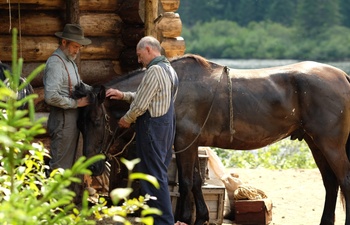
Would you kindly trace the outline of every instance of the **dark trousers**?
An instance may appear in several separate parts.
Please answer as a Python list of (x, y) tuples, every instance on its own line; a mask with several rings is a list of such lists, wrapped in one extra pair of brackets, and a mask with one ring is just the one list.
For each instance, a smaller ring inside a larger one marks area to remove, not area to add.
[(173, 104), (167, 113), (160, 117), (152, 118), (148, 112), (148, 111), (137, 119), (136, 124), (136, 143), (137, 157), (141, 159), (141, 161), (137, 166), (137, 171), (156, 177), (160, 185), (160, 189), (155, 188), (152, 184), (146, 181), (140, 181), (141, 185), (141, 195), (149, 194), (156, 197), (158, 200), (150, 200), (148, 203), (149, 206), (160, 209), (163, 213), (162, 216), (154, 216), (154, 225), (174, 225), (174, 217), (172, 211), (172, 207), (168, 185), (168, 177), (167, 170), (172, 157), (172, 146), (174, 141), (175, 131), (175, 117), (173, 108)]
[(50, 134), (51, 141), (50, 146), (51, 159), (49, 164), (51, 169), (61, 168), (66, 169), (71, 168), (75, 160), (78, 142), (80, 132), (77, 126), (77, 121), (79, 113), (78, 109), (63, 109), (55, 107), (51, 107), (50, 113), (48, 121), (48, 130)]

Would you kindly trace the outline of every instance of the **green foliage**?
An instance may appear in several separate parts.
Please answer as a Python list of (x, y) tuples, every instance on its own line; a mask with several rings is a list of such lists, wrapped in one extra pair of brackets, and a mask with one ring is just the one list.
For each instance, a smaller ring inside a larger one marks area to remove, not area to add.
[(287, 26), (297, 25), (306, 28), (316, 28), (316, 30), (325, 26), (332, 26), (341, 25), (349, 27), (349, 4), (348, 0), (316, 0), (312, 1), (298, 0), (233, 0), (193, 0), (189, 1), (182, 1), (178, 11), (185, 26), (192, 27), (196, 22), (205, 23), (214, 20), (227, 20), (234, 21), (241, 26), (246, 26), (251, 22), (256, 22), (269, 21)]
[(136, 222), (140, 222), (147, 225), (153, 225), (154, 221), (152, 215), (161, 215), (162, 213), (161, 211), (155, 208), (152, 208), (147, 205), (147, 201), (153, 198), (149, 195), (144, 196), (140, 196), (139, 198), (128, 199), (128, 197), (132, 192), (131, 184), (134, 180), (141, 179), (145, 180), (151, 183), (156, 187), (159, 188), (159, 184), (155, 177), (146, 174), (140, 173), (131, 173), (137, 163), (139, 163), (140, 159), (135, 159), (131, 161), (122, 158), (121, 160), (126, 166), (129, 172), (128, 180), (128, 184), (126, 188), (118, 188), (112, 191), (110, 195), (114, 204), (117, 205), (122, 199), (125, 202), (120, 206), (116, 206), (109, 208), (103, 210), (104, 214), (109, 216), (113, 216), (114, 220), (123, 223), (127, 225), (131, 224), (126, 218), (127, 214), (132, 214), (141, 209), (141, 218), (136, 218)]
[(350, 29), (339, 26), (334, 26), (326, 29), (316, 37), (310, 38), (306, 38), (300, 33), (296, 27), (287, 27), (277, 23), (267, 22), (251, 22), (248, 26), (244, 27), (239, 26), (236, 22), (228, 21), (214, 21), (202, 23), (198, 23), (191, 28), (183, 27), (183, 31), (182, 35), (186, 41), (186, 52), (191, 53), (198, 54), (208, 58), (219, 58), (242, 59), (254, 58), (255, 59), (284, 59), (333, 60), (346, 59), (350, 58), (349, 44), (350, 38)]
[(295, 23), (298, 28), (299, 32), (304, 36), (309, 38), (313, 38), (320, 34), (324, 32), (324, 30), (331, 27), (340, 25), (340, 20), (339, 1), (329, 0), (319, 0), (309, 1), (299, 0), (297, 6), (297, 13), (295, 19)]
[(350, 15), (348, 2), (344, 0), (318, 0), (314, 1), (292, 0), (281, 1), (277, 0), (251, 0), (239, 1), (217, 0), (206, 1), (195, 0), (181, 3), (179, 11), (183, 24), (182, 35), (186, 42), (186, 53), (198, 54), (208, 58), (253, 59), (286, 59), (309, 60), (331, 61), (346, 60), (350, 58), (349, 44), (350, 22), (346, 19)]
[(215, 148), (215, 151), (221, 159), (223, 163), (226, 167), (245, 168), (253, 169), (257, 168), (278, 169), (287, 169), (298, 168), (307, 169), (316, 168), (316, 165), (314, 161), (310, 150), (305, 142), (294, 141), (286, 139), (278, 142), (260, 149), (248, 151), (239, 151), (227, 150)]
[[(73, 183), (82, 183), (78, 175), (90, 175), (91, 171), (87, 168), (94, 163), (105, 158), (103, 155), (97, 155), (88, 159), (82, 157), (77, 160), (71, 169), (57, 169), (52, 171), (48, 178), (45, 172), (47, 168), (44, 162), (44, 157), (48, 157), (47, 151), (42, 144), (33, 142), (35, 135), (46, 133), (42, 125), (46, 118), (35, 120), (34, 99), (38, 96), (34, 94), (17, 101), (17, 91), (23, 89), (45, 66), (40, 66), (32, 72), (25, 83), (20, 85), (19, 81), (23, 63), (23, 59), (17, 59), (17, 31), (14, 27), (13, 32), (12, 57), (12, 73), (5, 71), (5, 75), (9, 80), (9, 87), (0, 80), (0, 149), (0, 224), (7, 225), (36, 225), (40, 224), (51, 225), (83, 225), (96, 224), (96, 220), (111, 217), (125, 224), (131, 224), (127, 219), (128, 214), (141, 208), (141, 216), (138, 221), (148, 225), (153, 225), (152, 214), (162, 214), (159, 210), (148, 207), (147, 202), (153, 196), (141, 196), (137, 199), (127, 199), (132, 190), (128, 187), (124, 189), (114, 190), (111, 196), (116, 204), (122, 198), (126, 202), (120, 207), (107, 207), (104, 199), (100, 198), (98, 203), (92, 206), (88, 205), (88, 193), (85, 191), (79, 208), (73, 201), (76, 194), (68, 188)], [(159, 187), (157, 180), (153, 176), (137, 173), (129, 173), (130, 182), (136, 179), (144, 179)], [(124, 161), (130, 171), (138, 161)], [(25, 103), (30, 107), (24, 110), (18, 108)]]

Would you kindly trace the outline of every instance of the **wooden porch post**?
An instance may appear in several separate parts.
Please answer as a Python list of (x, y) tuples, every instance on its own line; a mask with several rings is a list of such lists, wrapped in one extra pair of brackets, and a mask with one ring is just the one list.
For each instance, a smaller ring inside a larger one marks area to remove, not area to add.
[(154, 21), (158, 16), (158, 0), (145, 0), (145, 35), (147, 36), (149, 35), (154, 37), (157, 38), (157, 34), (156, 27)]

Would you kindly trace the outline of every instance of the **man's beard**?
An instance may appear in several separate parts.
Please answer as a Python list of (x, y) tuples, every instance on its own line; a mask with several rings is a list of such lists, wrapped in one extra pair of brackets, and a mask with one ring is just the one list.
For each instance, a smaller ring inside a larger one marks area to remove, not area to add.
[(67, 49), (69, 48), (67, 48), (63, 50), (64, 54), (69, 58), (67, 59), (74, 61), (76, 59), (77, 55), (77, 54), (72, 55), (74, 54), (70, 54), (69, 50)]

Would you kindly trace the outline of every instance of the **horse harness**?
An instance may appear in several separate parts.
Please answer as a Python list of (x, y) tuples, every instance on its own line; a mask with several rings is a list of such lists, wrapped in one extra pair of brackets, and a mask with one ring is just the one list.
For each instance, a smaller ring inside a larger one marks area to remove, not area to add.
[(114, 141), (120, 138), (127, 133), (130, 128), (128, 129), (127, 129), (117, 136), (119, 130), (119, 126), (113, 131), (111, 130), (110, 123), (110, 116), (109, 116), (103, 103), (102, 104), (102, 108), (104, 121), (104, 125), (103, 140), (102, 145), (100, 145), (99, 153), (105, 155), (107, 159), (114, 159), (119, 166), (119, 163), (117, 159), (117, 156), (122, 154), (129, 145), (131, 144), (135, 137), (135, 132), (134, 132), (132, 137), (128, 142), (123, 148), (122, 151), (119, 152), (113, 155), (109, 154), (109, 151)]

